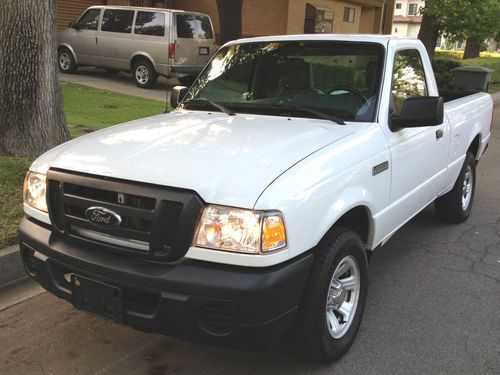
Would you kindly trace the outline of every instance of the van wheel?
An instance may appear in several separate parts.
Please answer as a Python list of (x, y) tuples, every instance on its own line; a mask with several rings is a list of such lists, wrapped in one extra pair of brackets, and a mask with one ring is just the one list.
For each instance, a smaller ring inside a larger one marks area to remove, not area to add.
[(58, 63), (59, 71), (63, 73), (69, 73), (67, 74), (75, 73), (77, 68), (76, 63), (71, 52), (66, 48), (61, 48), (58, 52)]
[(442, 221), (452, 223), (460, 223), (465, 221), (469, 217), (472, 207), (475, 190), (476, 172), (476, 164), (474, 156), (471, 152), (467, 152), (467, 154), (463, 166), (452, 190), (446, 194), (440, 197), (435, 200), (435, 211), (438, 218)]
[(154, 68), (150, 62), (146, 60), (138, 60), (134, 65), (132, 71), (133, 77), (135, 81), (137, 86), (141, 88), (149, 88), (153, 87), (157, 80), (158, 76)]
[(360, 325), (366, 300), (368, 281), (366, 252), (360, 237), (353, 231), (338, 227), (333, 229), (329, 235), (322, 240), (316, 249), (314, 262), (301, 305), (296, 325), (298, 343), (302, 350), (314, 358), (329, 363), (338, 359), (347, 352), (354, 340)]

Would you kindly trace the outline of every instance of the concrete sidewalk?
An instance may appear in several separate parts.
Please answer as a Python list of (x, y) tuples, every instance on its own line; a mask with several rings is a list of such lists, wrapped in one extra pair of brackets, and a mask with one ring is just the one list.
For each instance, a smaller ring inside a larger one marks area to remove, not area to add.
[(90, 68), (80, 68), (76, 74), (69, 74), (59, 73), (60, 80), (79, 84), (95, 88), (107, 90), (123, 94), (145, 98), (165, 102), (167, 90), (170, 90), (171, 87), (179, 84), (176, 79), (168, 80), (164, 77), (160, 76), (156, 85), (150, 89), (142, 89), (136, 86), (131, 74), (123, 72), (117, 73), (110, 73), (103, 69), (88, 67)]

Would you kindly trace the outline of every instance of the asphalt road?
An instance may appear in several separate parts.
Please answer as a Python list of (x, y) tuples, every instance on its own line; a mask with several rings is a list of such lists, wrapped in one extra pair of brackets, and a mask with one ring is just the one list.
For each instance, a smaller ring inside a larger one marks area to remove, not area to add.
[(475, 203), (470, 219), (463, 225), (443, 225), (435, 219), (432, 206), (426, 209), (402, 229), (388, 244), (373, 255), (370, 265), (370, 289), (363, 322), (356, 341), (348, 354), (335, 364), (328, 366), (308, 362), (294, 352), (284, 343), (265, 353), (255, 353), (190, 344), (166, 337), (138, 332), (73, 309), (68, 303), (45, 293), (0, 312), (0, 374), (155, 374), (188, 373), (192, 374), (277, 373), (433, 374), (438, 373), (461, 374), (500, 374), (500, 106), (497, 106), (490, 148), (479, 166)]

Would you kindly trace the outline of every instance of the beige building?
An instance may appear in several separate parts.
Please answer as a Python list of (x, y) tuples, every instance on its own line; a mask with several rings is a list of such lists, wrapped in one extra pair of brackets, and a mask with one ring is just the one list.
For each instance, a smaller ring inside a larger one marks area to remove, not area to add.
[[(243, 0), (242, 13), (242, 33), (244, 37), (265, 35), (288, 34), (296, 34), (322, 32), (345, 33), (391, 33), (394, 4), (394, 0), (300, 0)], [(171, 8), (203, 12), (209, 14), (213, 20), (216, 36), (220, 35), (219, 17), (217, 9), (216, 0), (58, 0), (58, 30), (64, 29), (70, 22), (75, 20), (89, 5), (126, 5)]]
[(422, 19), (419, 10), (425, 6), (425, 0), (396, 0), (394, 11), (394, 16), (392, 30), (391, 34), (396, 36), (416, 38), (419, 32)]

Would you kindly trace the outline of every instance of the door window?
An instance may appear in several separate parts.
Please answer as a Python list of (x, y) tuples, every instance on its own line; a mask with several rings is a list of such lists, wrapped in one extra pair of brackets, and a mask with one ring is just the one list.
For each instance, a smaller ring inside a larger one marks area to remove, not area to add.
[(427, 96), (428, 94), (427, 86), (424, 69), (420, 54), (417, 50), (404, 50), (398, 52), (395, 57), (393, 78), (391, 92), (392, 94), (390, 108), (391, 113), (394, 112), (400, 112), (403, 103), (408, 97), (423, 96)]
[(100, 14), (100, 9), (89, 9), (81, 16), (76, 25), (78, 29), (83, 30), (97, 30), (98, 26), (98, 22)]
[(106, 9), (104, 12), (101, 30), (104, 31), (122, 33), (131, 33), (132, 27), (132, 23), (134, 15), (134, 11), (130, 10), (114, 9)]
[(164, 36), (165, 32), (165, 14), (157, 12), (149, 12), (139, 11), (137, 14), (134, 32), (137, 34), (159, 36)]
[(213, 39), (213, 32), (209, 17), (203, 16), (193, 15), (187, 14), (176, 14), (177, 31), (177, 35), (179, 38), (200, 39)]

